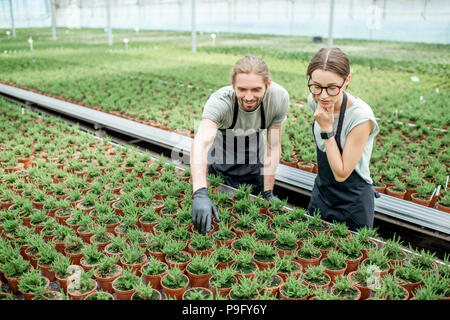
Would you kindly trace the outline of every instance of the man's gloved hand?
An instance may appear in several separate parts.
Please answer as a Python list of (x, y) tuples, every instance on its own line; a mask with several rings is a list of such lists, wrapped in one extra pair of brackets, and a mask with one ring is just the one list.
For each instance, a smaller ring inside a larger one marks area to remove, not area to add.
[(211, 225), (211, 212), (213, 212), (216, 222), (220, 222), (218, 212), (208, 195), (208, 189), (205, 187), (199, 189), (195, 191), (193, 195), (192, 212), (192, 218), (194, 227), (199, 233), (204, 234), (210, 231)]
[(273, 191), (271, 190), (267, 190), (263, 192), (262, 195), (264, 199), (270, 201), (274, 200), (279, 201), (279, 199), (273, 195)]

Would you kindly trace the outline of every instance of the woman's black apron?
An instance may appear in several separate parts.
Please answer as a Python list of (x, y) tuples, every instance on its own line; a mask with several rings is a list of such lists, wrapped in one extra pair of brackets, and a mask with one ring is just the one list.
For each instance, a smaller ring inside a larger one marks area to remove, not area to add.
[[(326, 153), (321, 151), (317, 146), (317, 142), (314, 133), (314, 122), (312, 127), (313, 131), (313, 135), (316, 142), (318, 171), (313, 188), (308, 210), (311, 215), (318, 209), (323, 219), (329, 222), (337, 221), (346, 223), (350, 230), (355, 231), (364, 226), (373, 228), (374, 212), (374, 190), (373, 185), (367, 183), (359, 176), (354, 169), (351, 175), (343, 182), (339, 182), (335, 180), (334, 176), (329, 164)], [(347, 96), (345, 91), (341, 108), (335, 137), (340, 153), (342, 154), (342, 148), (340, 140), (345, 111), (347, 104)]]
[(239, 108), (237, 98), (235, 100), (232, 125), (227, 129), (219, 129), (214, 142), (208, 155), (208, 174), (214, 174), (219, 175), (224, 179), (224, 183), (234, 188), (239, 188), (240, 185), (245, 184), (252, 186), (252, 194), (256, 195), (263, 192), (264, 178), (263, 174), (264, 146), (262, 131), (266, 125), (263, 101), (260, 108), (261, 120), (261, 128), (253, 133), (246, 135), (238, 135), (234, 134), (233, 129), (237, 121)]

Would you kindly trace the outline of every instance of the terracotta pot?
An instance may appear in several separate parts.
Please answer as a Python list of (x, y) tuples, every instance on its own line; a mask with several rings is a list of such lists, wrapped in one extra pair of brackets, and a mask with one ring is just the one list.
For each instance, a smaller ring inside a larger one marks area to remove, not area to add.
[(123, 257), (123, 255), (120, 259), (121, 265), (128, 269), (132, 270), (139, 278), (141, 275), (141, 271), (140, 271), (142, 267), (146, 262), (147, 260), (147, 256), (145, 255), (143, 255), (142, 260), (140, 263), (130, 264), (126, 263)]
[(60, 285), (60, 288), (63, 289), (64, 293), (67, 294), (67, 283), (68, 279), (66, 278), (59, 278), (57, 274), (55, 274), (55, 278), (56, 278)]
[[(360, 300), (361, 298), (361, 290), (359, 289), (355, 286), (351, 287), (357, 291), (357, 295), (356, 296), (353, 300)], [(336, 295), (334, 291), (337, 289), (333, 286), (331, 289), (331, 294)], [(339, 299), (342, 300), (348, 300), (346, 299)]]
[(143, 231), (151, 233), (153, 233), (153, 229), (156, 224), (159, 222), (155, 221), (157, 222), (146, 223), (148, 222), (142, 222), (142, 216), (139, 220), (140, 223), (142, 227)]
[[(23, 296), (24, 300), (32, 300), (35, 296), (35, 294), (25, 292), (21, 292)], [(41, 277), (44, 279), (46, 283), (45, 287), (46, 289), (48, 288), (50, 283), (49, 279), (44, 276)]]
[(275, 266), (275, 263), (273, 262), (265, 262), (257, 260), (257, 258), (254, 258), (254, 261), (256, 265), (257, 265), (259, 270), (263, 270), (269, 268), (271, 268)]
[(386, 188), (386, 193), (387, 195), (401, 199), (405, 199), (404, 198), (406, 194), (406, 190), (405, 190), (402, 192), (398, 192), (391, 189), (395, 186), (391, 186)]
[(281, 162), (282, 164), (293, 168), (297, 168), (297, 161), (289, 161), (281, 160)]
[(282, 300), (308, 300), (309, 296), (307, 295), (301, 298), (293, 298), (286, 296), (283, 292), (283, 287), (284, 283), (280, 288), (279, 291), (281, 299)]
[(290, 255), (297, 251), (298, 249), (298, 245), (295, 249), (287, 250), (282, 249), (278, 248), (275, 244), (275, 248), (277, 252), (277, 253), (281, 258), (285, 255)]
[[(254, 278), (255, 274), (258, 269), (258, 267), (256, 263), (252, 261), (251, 263), (254, 267), (253, 271), (252, 271), (249, 273), (243, 273), (237, 272), (236, 275), (237, 280), (238, 280), (239, 282), (242, 277), (246, 277), (252, 279)], [(235, 263), (235, 261), (231, 266), (233, 267)]]
[[(219, 294), (219, 296), (223, 297), (227, 297), (232, 288), (231, 286), (227, 288), (221, 288), (215, 287), (212, 283), (211, 285), (211, 280), (210, 282), (210, 286), (214, 296), (215, 299), (216, 297), (216, 295)], [(232, 277), (235, 279), (235, 284), (237, 281), (237, 280), (235, 276)]]
[(397, 268), (401, 267), (403, 265), (406, 260), (406, 255), (405, 258), (400, 260), (392, 260), (388, 261), (389, 268), (389, 273), (393, 274)]
[(112, 283), (112, 287), (116, 295), (117, 300), (131, 300), (132, 295), (135, 293), (135, 289), (125, 290), (120, 290), (115, 287), (115, 283), (118, 279), (117, 277)]
[(147, 251), (147, 256), (152, 256), (161, 261), (165, 263), (166, 262), (165, 258), (166, 254), (162, 252), (154, 252), (147, 248), (146, 253)]
[(344, 274), (347, 274), (353, 271), (356, 271), (363, 257), (362, 252), (360, 256), (361, 257), (354, 259), (346, 259), (346, 262), (347, 266), (345, 270)]
[(188, 281), (187, 281), (185, 286), (181, 288), (176, 288), (174, 289), (166, 287), (163, 282), (164, 278), (168, 276), (166, 275), (164, 275), (161, 279), (161, 285), (163, 289), (165, 295), (171, 298), (174, 298), (178, 300), (182, 300), (182, 297), (184, 293), (187, 289), (188, 285), (189, 285), (189, 280), (187, 276), (183, 274), (182, 276), (186, 278)]
[(171, 268), (177, 267), (181, 270), (184, 271), (186, 268), (188, 264), (191, 260), (191, 254), (187, 252), (185, 253), (189, 254), (189, 260), (181, 263), (170, 260), (171, 259), (166, 256), (166, 261), (170, 269)]
[(430, 203), (431, 203), (431, 199), (425, 200), (417, 197), (417, 193), (413, 193), (412, 195), (411, 193), (411, 201), (417, 204), (422, 205), (428, 207), (429, 207)]
[(81, 300), (83, 299), (90, 294), (96, 291), (97, 289), (97, 282), (94, 280), (92, 280), (94, 284), (95, 284), (93, 289), (88, 292), (84, 293), (81, 293), (77, 291), (72, 291), (68, 290), (68, 293), (72, 300)]
[(280, 282), (276, 287), (272, 287), (262, 288), (260, 292), (261, 296), (262, 295), (267, 291), (271, 292), (269, 294), (270, 297), (275, 297), (276, 299), (278, 292), (279, 292), (281, 287), (284, 283), (283, 279), (278, 275), (275, 276), (278, 277)]
[(206, 274), (196, 274), (189, 271), (189, 264), (188, 264), (185, 270), (188, 276), (191, 287), (202, 287), (206, 288), (209, 287), (209, 283), (211, 278), (211, 274), (210, 273)]
[(316, 289), (321, 288), (326, 289), (330, 286), (331, 282), (331, 278), (328, 274), (324, 272), (325, 275), (328, 279), (327, 283), (320, 285), (309, 282), (308, 281), (304, 279), (304, 283), (312, 289)]
[(51, 268), (51, 266), (39, 264), (38, 262), (38, 265), (42, 272), (42, 275), (47, 278), (50, 282), (54, 282), (56, 280), (55, 273)]
[(292, 261), (290, 262), (298, 266), (298, 270), (292, 273), (290, 273), (278, 272), (278, 274), (283, 280), (285, 282), (287, 277), (290, 275), (292, 275), (296, 277), (297, 278), (299, 278), (303, 272), (303, 270), (304, 270), (302, 266), (299, 262), (295, 261)]
[[(142, 276), (145, 284), (146, 284), (150, 283), (153, 289), (158, 290), (158, 291), (162, 289), (161, 282), (161, 278), (167, 274), (167, 271), (164, 272), (158, 275), (147, 275), (143, 274)], [(144, 264), (141, 269), (141, 274), (142, 272), (142, 268), (146, 267), (145, 266)], [(168, 265), (164, 263), (166, 266)]]
[(437, 208), (437, 210), (444, 211), (442, 212), (450, 213), (450, 207), (448, 207), (438, 203)]
[(297, 165), (298, 169), (313, 173), (314, 168), (314, 164), (312, 163), (305, 163), (300, 161), (296, 163), (298, 164)]
[(352, 283), (354, 287), (358, 288), (359, 289), (361, 293), (360, 300), (365, 300), (369, 298), (371, 294), (372, 291), (370, 287), (364, 286), (361, 285), (355, 282), (352, 278), (354, 274), (356, 274), (357, 271), (351, 271), (347, 276), (348, 281)]
[(334, 284), (335, 279), (341, 277), (339, 276), (343, 276), (346, 270), (347, 266), (347, 264), (345, 267), (339, 270), (334, 270), (326, 268), (324, 272), (329, 276), (331, 280), (331, 284)]
[(317, 266), (319, 265), (322, 258), (322, 253), (320, 256), (316, 258), (310, 259), (303, 258), (297, 255), (296, 260), (303, 268), (304, 269), (306, 269), (311, 266)]
[(232, 265), (234, 261), (232, 260), (231, 260), (227, 262), (217, 262), (216, 267), (217, 269), (222, 270), (220, 269), (224, 269), (228, 266), (231, 266)]
[(114, 293), (114, 290), (112, 286), (112, 282), (118, 278), (122, 273), (123, 268), (119, 265), (115, 265), (119, 268), (116, 274), (112, 276), (108, 277), (104, 277), (104, 278), (98, 275), (96, 271), (94, 274), (95, 279), (98, 281), (99, 286), (102, 290), (110, 293)]
[(67, 256), (69, 256), (73, 264), (81, 266), (81, 259), (83, 256), (82, 252), (76, 253), (71, 253), (66, 251), (66, 249), (64, 249), (64, 254)]
[(207, 255), (211, 255), (212, 253), (214, 248), (212, 246), (210, 249), (202, 250), (198, 250), (194, 249), (191, 247), (191, 243), (189, 241), (188, 246), (188, 252), (192, 255), (197, 254), (202, 256), (203, 257)]
[(19, 294), (18, 283), (18, 282), (21, 278), (21, 276), (17, 277), (9, 277), (5, 275), (5, 277), (11, 290), (14, 294)]

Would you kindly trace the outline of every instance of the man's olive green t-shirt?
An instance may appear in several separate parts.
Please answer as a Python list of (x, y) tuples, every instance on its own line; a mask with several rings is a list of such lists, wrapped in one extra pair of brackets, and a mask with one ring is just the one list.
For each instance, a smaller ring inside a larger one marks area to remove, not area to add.
[[(234, 112), (234, 106), (236, 98), (236, 94), (232, 86), (226, 86), (214, 92), (207, 101), (204, 108), (202, 118), (211, 120), (218, 124), (218, 129), (227, 129), (232, 125)], [(289, 96), (287, 90), (273, 81), (272, 81), (264, 96), (263, 101), (264, 111), (266, 124), (266, 128), (273, 126), (281, 126), (285, 120), (289, 105)], [(235, 135), (239, 135), (243, 134), (247, 135), (253, 133), (261, 128), (261, 105), (256, 110), (249, 112), (244, 111), (239, 108), (237, 120), (233, 130)]]

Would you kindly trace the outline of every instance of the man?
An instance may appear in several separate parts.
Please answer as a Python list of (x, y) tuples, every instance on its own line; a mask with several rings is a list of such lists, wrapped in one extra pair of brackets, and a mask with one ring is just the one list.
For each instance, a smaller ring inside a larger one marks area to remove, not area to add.
[[(210, 230), (211, 222), (211, 212), (213, 212), (216, 221), (220, 221), (216, 209), (208, 195), (207, 182), (207, 174), (221, 175), (227, 185), (237, 188), (242, 184), (252, 185), (252, 194), (262, 194), (265, 199), (270, 200), (274, 199), (273, 190), (276, 170), (281, 156), (281, 137), (282, 125), (285, 120), (289, 105), (289, 95), (285, 89), (271, 80), (271, 76), (266, 64), (261, 58), (247, 55), (237, 61), (231, 72), (231, 86), (224, 87), (215, 92), (208, 100), (205, 106), (200, 124), (191, 149), (190, 161), (194, 195), (192, 209), (193, 225), (200, 233), (204, 234)], [(265, 149), (261, 132), (267, 128), (267, 143)]]

